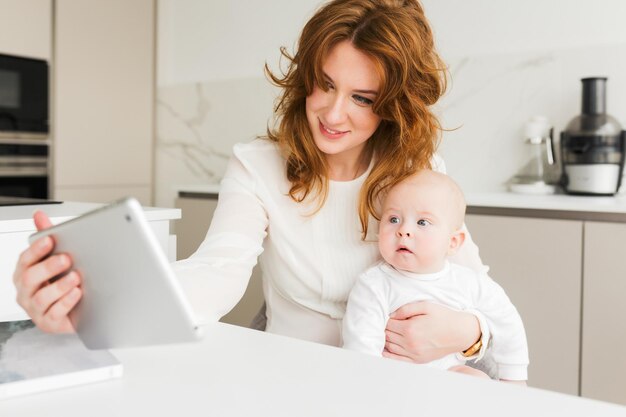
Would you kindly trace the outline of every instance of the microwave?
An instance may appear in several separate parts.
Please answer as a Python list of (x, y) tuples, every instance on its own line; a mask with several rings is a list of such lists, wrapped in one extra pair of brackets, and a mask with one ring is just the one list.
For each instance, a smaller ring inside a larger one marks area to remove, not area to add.
[(49, 67), (47, 61), (43, 60), (0, 54), (0, 133), (39, 133), (47, 134), (49, 130)]

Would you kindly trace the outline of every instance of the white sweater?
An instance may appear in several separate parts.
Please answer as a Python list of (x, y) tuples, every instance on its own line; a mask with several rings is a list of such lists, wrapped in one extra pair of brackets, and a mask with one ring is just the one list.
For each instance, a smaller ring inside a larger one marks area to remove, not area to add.
[[(258, 139), (250, 143), (235, 145), (233, 154), (221, 184), (218, 204), (205, 240), (190, 258), (176, 262), (174, 268), (195, 311), (201, 321), (215, 321), (232, 309), (243, 295), (258, 257), (261, 266), (268, 321), (266, 331), (336, 346), (341, 345), (341, 324), (349, 292), (360, 274), (380, 259), (376, 239), (377, 225), (372, 220), (367, 241), (361, 241), (361, 230), (357, 209), (359, 191), (369, 172), (352, 181), (341, 182), (331, 181), (327, 200), (322, 209), (313, 215), (314, 203), (296, 203), (288, 195), (290, 184), (286, 177), (285, 161), (280, 154), (276, 144), (266, 140)], [(457, 261), (478, 271), (488, 270), (480, 260), (477, 248), (469, 236), (456, 257)], [(489, 336), (488, 327), (482, 316), (478, 314), (485, 346)], [(445, 171), (441, 158), (434, 158), (435, 169)]]
[[(405, 304), (416, 301), (429, 301), (441, 304), (459, 311), (479, 311), (486, 317), (492, 337), (491, 354), (497, 366), (498, 378), (510, 380), (527, 380), (528, 350), (524, 327), (520, 316), (502, 288), (485, 274), (477, 274), (471, 269), (447, 262), (440, 272), (428, 274), (420, 274), (397, 270), (385, 262), (381, 262), (361, 274), (350, 294), (346, 313), (343, 320), (343, 344), (345, 348), (381, 357), (385, 344), (385, 328), (390, 314)], [(457, 353), (428, 363), (429, 366), (445, 369), (465, 363), (468, 359)]]

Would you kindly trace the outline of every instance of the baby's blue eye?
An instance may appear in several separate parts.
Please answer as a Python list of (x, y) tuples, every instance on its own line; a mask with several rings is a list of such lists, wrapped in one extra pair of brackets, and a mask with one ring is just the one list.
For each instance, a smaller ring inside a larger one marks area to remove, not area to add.
[(417, 224), (420, 226), (426, 226), (430, 224), (428, 220), (422, 219), (421, 219), (417, 221)]
[(399, 217), (393, 216), (389, 219), (390, 223), (394, 224), (398, 224), (400, 221)]

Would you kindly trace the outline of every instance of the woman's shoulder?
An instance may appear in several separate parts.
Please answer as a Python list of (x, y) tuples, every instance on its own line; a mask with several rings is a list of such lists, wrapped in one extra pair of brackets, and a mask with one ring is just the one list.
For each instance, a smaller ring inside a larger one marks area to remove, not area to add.
[(246, 180), (278, 183), (285, 180), (285, 161), (281, 154), (277, 144), (267, 139), (258, 138), (249, 142), (243, 143), (238, 143), (233, 146), (233, 153), (225, 177), (236, 177), (240, 182)]
[(248, 142), (242, 142), (238, 143), (233, 146), (233, 154), (241, 158), (252, 158), (256, 157), (260, 154), (265, 157), (275, 155), (280, 157), (280, 151), (277, 143), (265, 138), (257, 138)]
[(284, 164), (284, 160), (280, 152), (278, 144), (268, 139), (258, 138), (249, 142), (243, 143), (238, 143), (233, 146), (233, 157), (246, 167), (260, 169), (264, 171), (268, 169), (274, 170), (279, 166), (281, 171)]

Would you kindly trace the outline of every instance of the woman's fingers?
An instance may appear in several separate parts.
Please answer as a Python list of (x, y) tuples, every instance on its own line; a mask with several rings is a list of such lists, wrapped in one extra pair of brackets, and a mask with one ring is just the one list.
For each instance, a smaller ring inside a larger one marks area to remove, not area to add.
[(65, 254), (61, 254), (52, 256), (25, 269), (20, 279), (18, 276), (16, 285), (24, 297), (31, 298), (43, 285), (47, 284), (49, 280), (66, 272), (71, 266), (70, 258)]
[(418, 302), (414, 302), (407, 304), (403, 305), (390, 315), (391, 318), (398, 320), (402, 320), (418, 315), (425, 314), (429, 314), (429, 309), (430, 303), (422, 301)]
[(36, 318), (40, 319), (50, 310), (54, 303), (58, 302), (61, 298), (77, 287), (80, 283), (80, 277), (76, 271), (72, 271), (54, 282), (39, 289), (32, 297), (32, 309), (31, 311)]
[(390, 342), (395, 344), (398, 345), (402, 345), (403, 343), (404, 338), (402, 334), (400, 333), (395, 332), (387, 330), (385, 332), (385, 338), (386, 342)]
[(383, 357), (402, 361), (408, 362), (412, 362), (411, 358), (395, 353), (401, 350), (399, 346), (387, 343), (384, 350), (383, 351), (382, 355)]
[(37, 210), (33, 215), (33, 219), (36, 227), (38, 231), (45, 229), (46, 229), (52, 226), (52, 224), (48, 217), (44, 212)]
[(79, 301), (82, 295), (82, 290), (78, 287), (74, 287), (60, 299), (54, 303), (42, 318), (37, 324), (42, 330), (49, 332), (56, 332), (66, 333), (73, 332), (74, 329), (68, 317), (69, 313)]
[(13, 278), (16, 285), (18, 284), (25, 270), (41, 260), (51, 252), (53, 248), (53, 240), (49, 237), (43, 237), (35, 242), (20, 254)]

